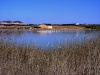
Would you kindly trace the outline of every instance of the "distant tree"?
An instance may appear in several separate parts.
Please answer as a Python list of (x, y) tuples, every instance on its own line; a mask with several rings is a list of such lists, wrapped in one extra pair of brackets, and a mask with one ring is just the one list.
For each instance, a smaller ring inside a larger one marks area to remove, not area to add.
[(63, 26), (67, 26), (67, 24), (60, 24)]
[(13, 22), (9, 20), (7, 21), (1, 21), (4, 22), (11, 23)]
[(13, 23), (22, 23), (24, 22), (18, 21), (13, 21)]
[(53, 24), (47, 23), (41, 23), (47, 25), (51, 25)]

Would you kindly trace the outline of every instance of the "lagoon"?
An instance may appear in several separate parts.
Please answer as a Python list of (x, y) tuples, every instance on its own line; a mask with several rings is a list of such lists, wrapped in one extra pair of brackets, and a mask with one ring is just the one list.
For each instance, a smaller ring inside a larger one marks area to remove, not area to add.
[(0, 42), (4, 42), (5, 43), (9, 42), (10, 44), (14, 44), (19, 46), (23, 45), (27, 46), (31, 46), (31, 47), (35, 45), (36, 46), (42, 48), (47, 48), (59, 46), (59, 48), (62, 44), (66, 43), (64, 44), (80, 43), (80, 44), (91, 39), (97, 40), (96, 39), (99, 35), (100, 37), (100, 31), (92, 30), (0, 30)]

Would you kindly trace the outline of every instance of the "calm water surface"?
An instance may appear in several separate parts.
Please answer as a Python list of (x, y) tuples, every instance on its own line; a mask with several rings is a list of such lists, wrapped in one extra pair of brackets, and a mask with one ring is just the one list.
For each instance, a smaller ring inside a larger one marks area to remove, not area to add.
[(59, 46), (65, 43), (69, 44), (79, 42), (77, 43), (81, 43), (92, 38), (95, 39), (99, 36), (100, 36), (100, 31), (96, 31), (84, 30), (0, 30), (0, 41), (2, 41), (6, 43), (6, 42), (10, 42), (10, 43), (18, 45), (22, 45), (24, 44), (26, 46), (32, 46), (37, 45), (39, 47), (44, 47), (42, 48), (57, 46), (55, 45)]

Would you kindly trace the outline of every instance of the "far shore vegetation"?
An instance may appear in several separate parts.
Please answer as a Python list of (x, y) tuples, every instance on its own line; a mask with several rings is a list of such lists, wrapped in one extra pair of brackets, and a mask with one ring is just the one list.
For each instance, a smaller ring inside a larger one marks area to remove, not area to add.
[[(41, 27), (38, 26), (41, 25), (52, 26), (52, 29), (91, 29), (100, 30), (100, 24), (81, 24), (77, 23), (67, 24), (50, 24), (46, 23), (40, 24), (25, 24), (24, 22), (20, 21), (13, 21), (7, 20), (9, 21), (1, 21), (0, 24), (0, 29), (40, 29)], [(42, 27), (42, 29), (47, 29), (49, 28), (44, 28)], [(56, 26), (56, 27), (55, 28), (55, 26)], [(68, 27), (67, 28), (67, 26), (68, 26)], [(70, 27), (69, 28), (69, 26), (70, 26)]]

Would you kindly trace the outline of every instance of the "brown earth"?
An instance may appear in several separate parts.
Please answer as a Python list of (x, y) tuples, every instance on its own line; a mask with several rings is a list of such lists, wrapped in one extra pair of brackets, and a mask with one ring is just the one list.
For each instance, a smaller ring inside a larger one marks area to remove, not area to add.
[[(69, 30), (73, 30), (76, 29), (74, 30), (81, 29), (87, 29), (85, 27), (79, 26), (53, 26), (53, 29), (62, 29)], [(43, 28), (32, 28), (29, 26), (0, 26), (0, 29), (38, 29), (36, 30), (41, 29)], [(43, 29), (47, 29), (49, 28), (45, 28)]]
[(29, 26), (0, 26), (0, 29), (29, 29), (31, 27)]
[(85, 29), (85, 27), (77, 26), (53, 26), (54, 29)]

